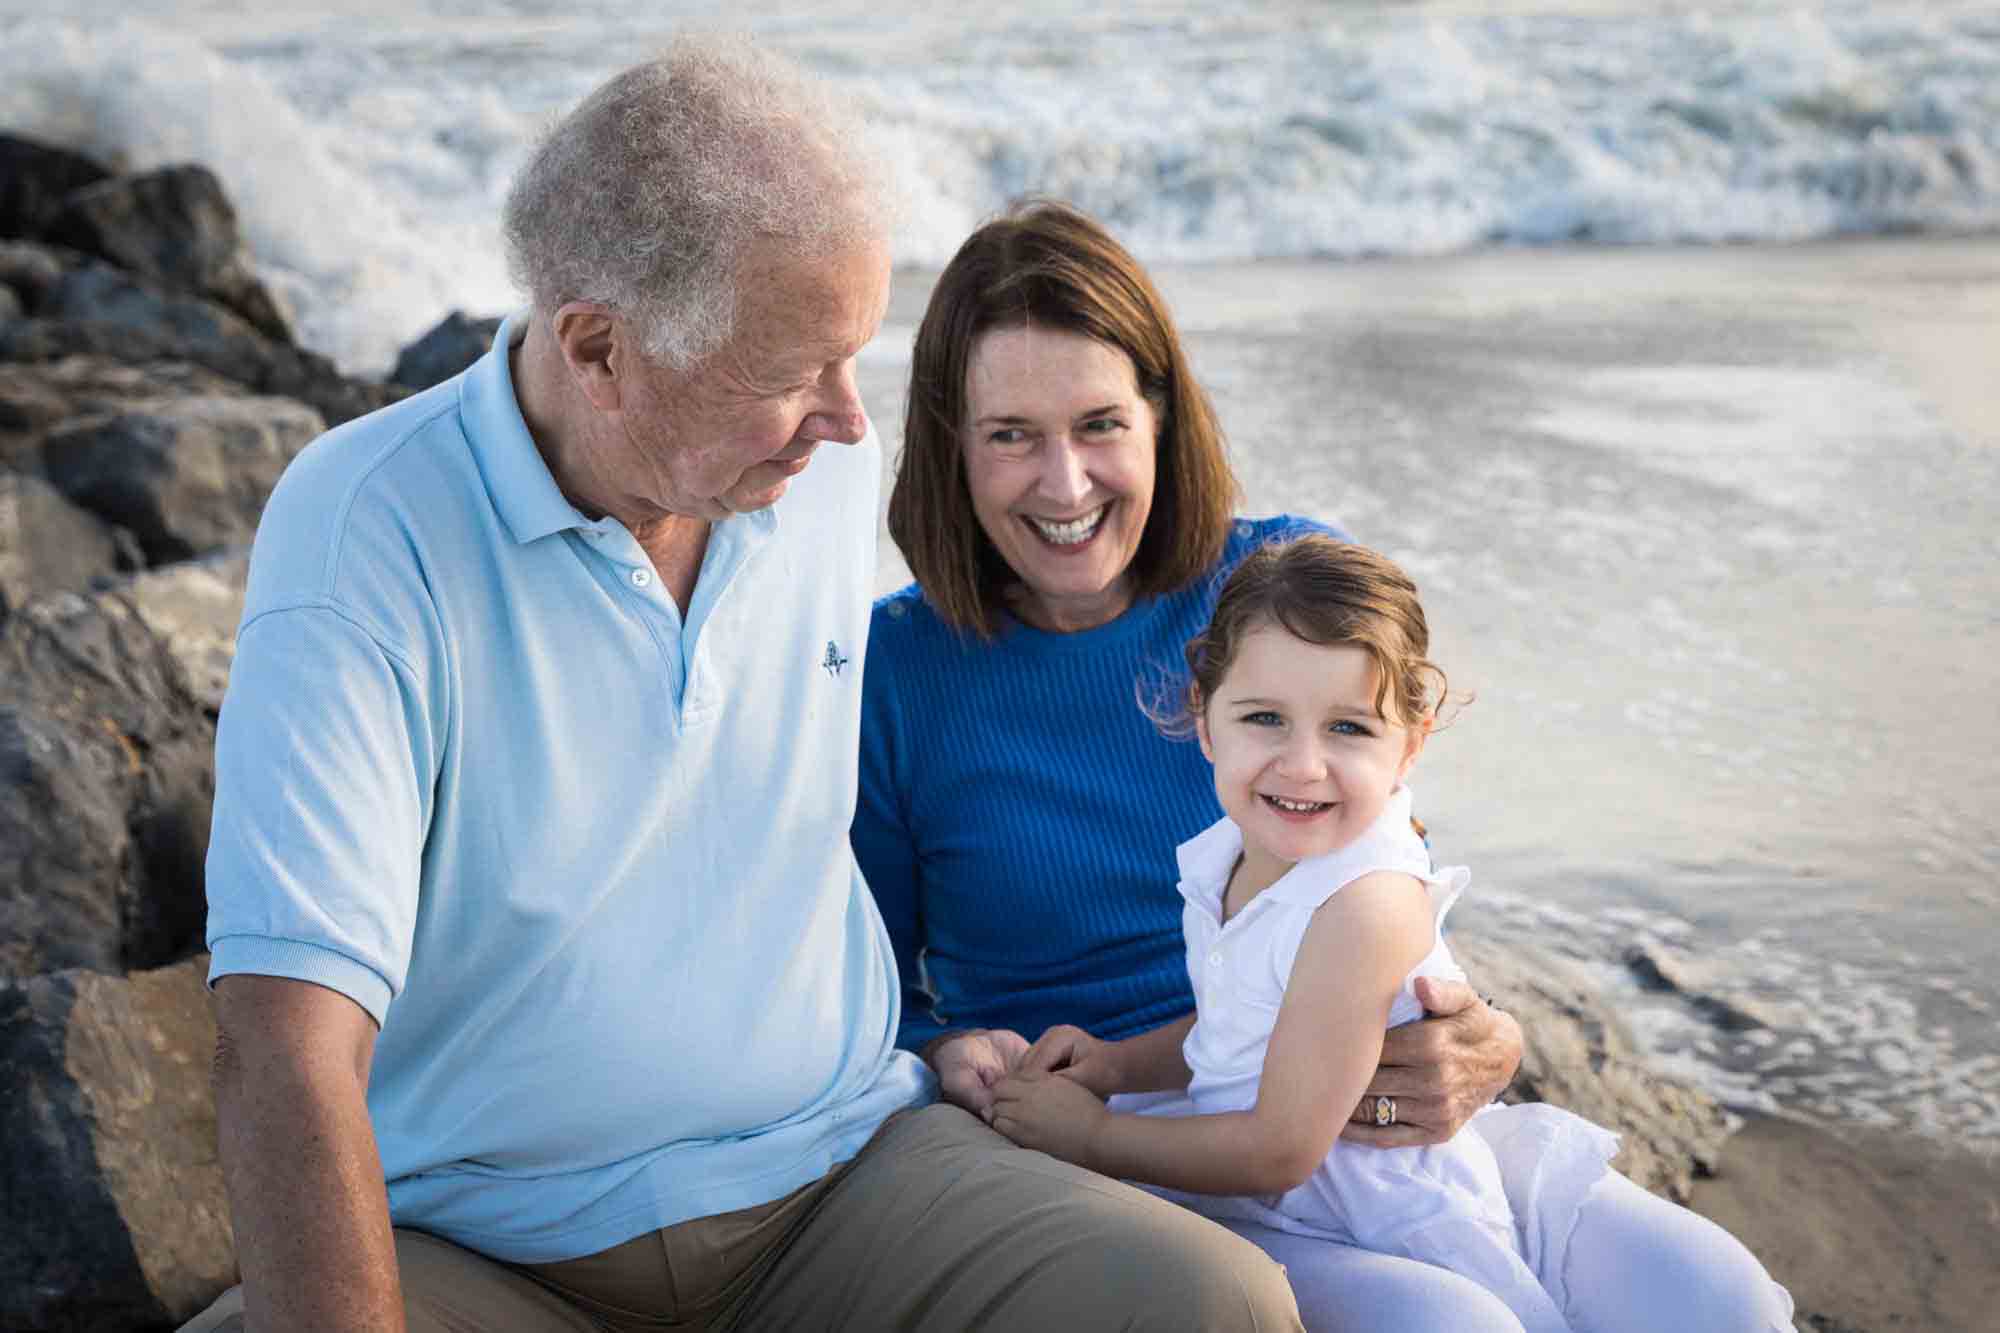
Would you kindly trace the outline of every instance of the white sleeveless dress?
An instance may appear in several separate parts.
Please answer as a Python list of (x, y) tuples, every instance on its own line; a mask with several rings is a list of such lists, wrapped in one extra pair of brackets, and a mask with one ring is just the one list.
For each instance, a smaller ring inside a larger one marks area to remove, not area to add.
[[(1608, 1168), (1619, 1144), (1612, 1132), (1551, 1105), (1486, 1107), (1453, 1141), (1436, 1147), (1382, 1150), (1338, 1141), (1310, 1180), (1284, 1194), (1250, 1199), (1155, 1190), (1196, 1211), (1436, 1264), (1479, 1282), (1508, 1304), (1530, 1333), (1567, 1333), (1560, 1273), (1579, 1205)], [(1243, 845), (1239, 828), (1227, 817), (1178, 848), (1187, 962), (1197, 1002), (1197, 1021), (1183, 1045), (1192, 1080), (1186, 1093), (1114, 1096), (1111, 1110), (1152, 1115), (1188, 1115), (1246, 1111), (1254, 1107), (1266, 1052), (1293, 963), (1314, 911), (1345, 885), (1374, 870), (1406, 872), (1427, 885), (1436, 933), (1431, 951), (1407, 976), (1389, 1014), (1391, 1028), (1423, 1017), (1412, 983), (1419, 976), (1465, 979), (1443, 939), (1443, 920), (1470, 878), (1464, 867), (1433, 870), (1427, 848), (1410, 824), (1412, 794), (1400, 786), (1375, 824), (1349, 846), (1299, 863), (1224, 925), (1220, 917), (1224, 892)]]

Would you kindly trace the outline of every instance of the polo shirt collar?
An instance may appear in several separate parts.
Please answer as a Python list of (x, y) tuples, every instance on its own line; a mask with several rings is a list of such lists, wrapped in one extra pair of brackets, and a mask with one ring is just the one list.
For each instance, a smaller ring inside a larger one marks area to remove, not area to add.
[[(512, 383), (509, 351), (525, 339), (530, 315), (518, 311), (504, 318), (491, 349), (464, 373), (460, 386), (462, 419), (490, 499), (518, 544), (526, 545), (554, 533), (572, 529), (602, 530), (621, 527), (615, 519), (589, 520), (563, 496), (525, 423)], [(778, 504), (711, 524), (710, 542), (757, 544), (776, 530)]]
[(1314, 910), (1331, 896), (1329, 885), (1339, 888), (1371, 869), (1400, 869), (1422, 878), (1429, 866), (1408, 864), (1409, 858), (1398, 847), (1407, 840), (1414, 798), (1407, 786), (1397, 785), (1374, 823), (1351, 843), (1317, 857), (1306, 858), (1264, 891), (1275, 900)]
[(527, 312), (516, 312), (503, 320), (490, 351), (465, 372), (460, 385), (462, 420), (490, 498), (518, 544), (524, 545), (559, 531), (590, 526), (588, 520), (563, 496), (536, 445), (521, 414), (511, 377), (509, 350), (524, 339), (528, 325)]
[(1241, 831), (1231, 818), (1225, 816), (1200, 834), (1179, 845), (1176, 854), (1180, 875), (1179, 888), (1185, 899), (1219, 919), (1223, 894), (1243, 847)]

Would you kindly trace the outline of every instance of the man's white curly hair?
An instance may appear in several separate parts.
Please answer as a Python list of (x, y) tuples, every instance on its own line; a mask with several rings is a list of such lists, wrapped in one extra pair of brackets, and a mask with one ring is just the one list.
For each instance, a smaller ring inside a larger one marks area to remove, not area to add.
[(682, 36), (663, 56), (619, 73), (552, 126), (511, 185), (502, 217), (510, 271), (544, 317), (573, 299), (611, 306), (641, 330), (647, 355), (680, 371), (695, 369), (727, 342), (733, 330), (739, 261), (753, 241), (776, 246), (785, 257), (813, 259), (868, 238), (887, 237), (893, 218), (893, 187), (856, 118), (819, 79), (740, 36)]

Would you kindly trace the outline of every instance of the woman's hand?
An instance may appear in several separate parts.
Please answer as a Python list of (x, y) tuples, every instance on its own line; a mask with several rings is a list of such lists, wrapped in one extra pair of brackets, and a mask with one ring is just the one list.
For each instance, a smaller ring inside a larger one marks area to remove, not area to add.
[(993, 1085), (1012, 1070), (1029, 1049), (1026, 1039), (1009, 1029), (980, 1029), (945, 1033), (927, 1045), (921, 1054), (939, 1078), (942, 1098), (990, 1122), (992, 1118)]
[[(1380, 1066), (1341, 1136), (1345, 1140), (1383, 1147), (1427, 1146), (1442, 1143), (1453, 1137), (1477, 1111), (1495, 1099), (1511, 1081), (1522, 1057), (1523, 1044), (1519, 1026), (1511, 1017), (1485, 1004), (1468, 985), (1422, 976), (1414, 985), (1428, 1017), (1390, 1030), (1385, 1036)], [(1394, 1124), (1378, 1127), (1375, 1101), (1380, 1095), (1394, 1098)]]
[(1091, 1138), (1108, 1115), (1102, 1100), (1077, 1081), (1059, 1074), (1023, 1071), (1001, 1079), (993, 1089), (992, 1126), (1020, 1146), (1042, 1151), (1069, 1162), (1087, 1166)]
[(1021, 1059), (1018, 1070), (1022, 1074), (1057, 1073), (1081, 1085), (1101, 1099), (1123, 1089), (1115, 1058), (1115, 1043), (1104, 1042), (1075, 1026), (1061, 1025), (1046, 1030)]

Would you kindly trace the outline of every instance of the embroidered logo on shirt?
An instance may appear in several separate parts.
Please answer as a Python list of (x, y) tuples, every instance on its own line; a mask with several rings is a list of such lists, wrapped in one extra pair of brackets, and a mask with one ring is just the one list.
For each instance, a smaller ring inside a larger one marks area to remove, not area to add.
[(831, 676), (837, 677), (842, 667), (847, 664), (850, 659), (840, 654), (838, 646), (833, 640), (828, 640), (825, 654), (820, 664), (827, 672)]

